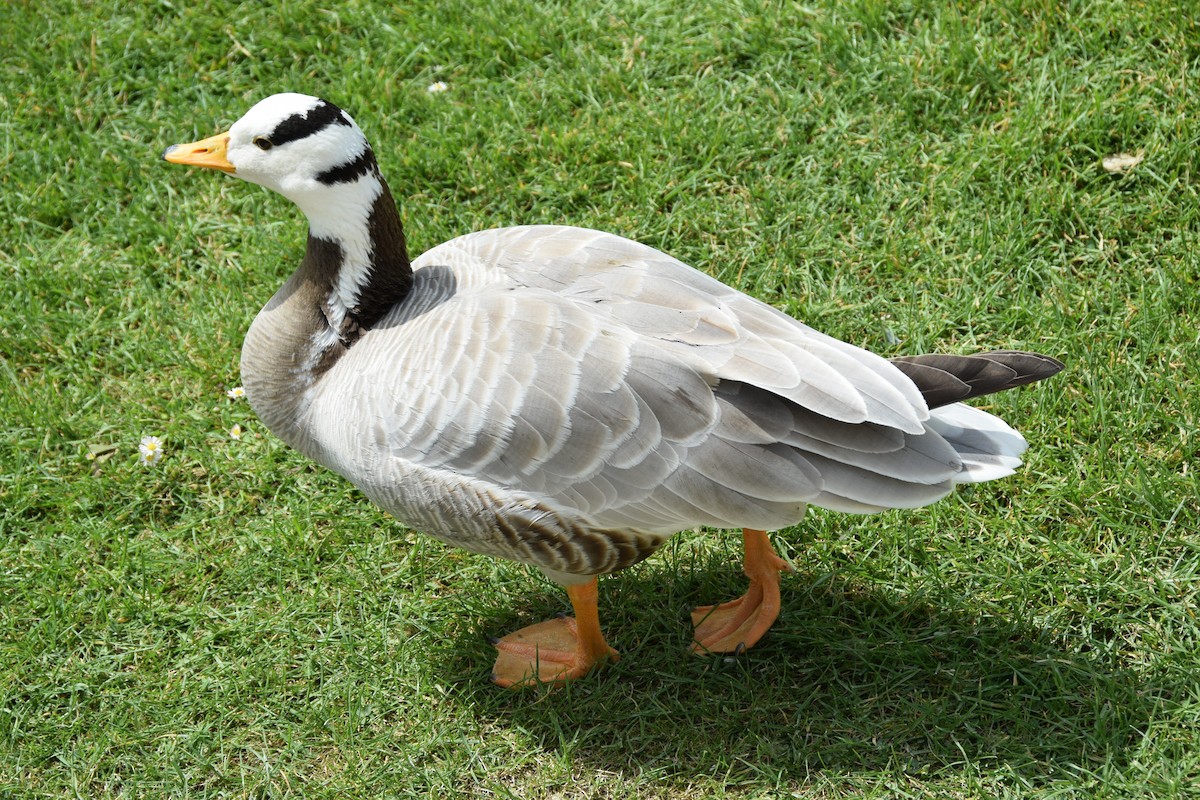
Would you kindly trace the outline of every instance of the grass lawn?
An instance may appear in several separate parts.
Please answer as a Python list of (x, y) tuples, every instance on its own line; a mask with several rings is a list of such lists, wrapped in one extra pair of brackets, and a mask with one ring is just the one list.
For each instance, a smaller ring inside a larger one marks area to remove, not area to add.
[[(1200, 516), (1196, 455), (1200, 439), (1200, 27), (1192, 4), (1163, 2), (737, 1), (317, 3), (14, 2), (0, 8), (0, 797), (413, 797), (586, 798), (1196, 797), (1200, 783)], [(1009, 480), (967, 488), (930, 509), (862, 518), (815, 510), (803, 525), (775, 536), (798, 570), (785, 578), (782, 619), (762, 645), (736, 661), (687, 656), (686, 607), (739, 594), (739, 537), (700, 531), (677, 536), (660, 556), (601, 582), (601, 614), (622, 662), (561, 692), (506, 693), (487, 683), (493, 653), (485, 638), (567, 609), (565, 594), (528, 569), (450, 550), (393, 522), (340, 480), (282, 446), (228, 390), (240, 384), (237, 355), (248, 322), (300, 259), (306, 231), (299, 211), (264, 189), (163, 164), (163, 147), (221, 131), (259, 98), (285, 89), (322, 95), (348, 109), (366, 131), (398, 199), (414, 253), (471, 229), (545, 221), (601, 228), (650, 243), (836, 336), (885, 354), (1026, 347), (1062, 358), (1069, 368), (1050, 382), (986, 400), (1032, 442), (1025, 469)], [(156, 467), (138, 464), (142, 436), (161, 436), (166, 456)], [(1110, 173), (1105, 157), (1141, 156), (1137, 165)]]

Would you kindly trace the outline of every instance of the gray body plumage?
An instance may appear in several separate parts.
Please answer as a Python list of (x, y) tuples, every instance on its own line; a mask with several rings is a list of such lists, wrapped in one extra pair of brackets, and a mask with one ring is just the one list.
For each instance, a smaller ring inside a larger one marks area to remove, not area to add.
[[(824, 335), (652, 248), (613, 235), (578, 228), (532, 227), (485, 231), (446, 242), (415, 261), (412, 291), (313, 383), (295, 419), (277, 432), (296, 447), (354, 482), (368, 497), (405, 523), (460, 548), (534, 564), (562, 583), (621, 568), (647, 557), (672, 533), (699, 525), (775, 529), (799, 522), (808, 503), (855, 513), (925, 505), (945, 496), (956, 483), (1009, 475), (1026, 445), (1020, 435), (991, 415), (960, 405), (929, 412), (916, 384), (888, 361)], [(245, 374), (252, 375), (260, 328), (271, 327), (271, 311), (262, 313), (247, 340)]]

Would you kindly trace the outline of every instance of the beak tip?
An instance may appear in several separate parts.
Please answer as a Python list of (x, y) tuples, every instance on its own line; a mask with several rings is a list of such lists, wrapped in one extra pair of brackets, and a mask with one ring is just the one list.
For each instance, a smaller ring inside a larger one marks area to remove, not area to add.
[(165, 160), (170, 160), (170, 155), (181, 146), (177, 144), (172, 144), (165, 149), (162, 154), (162, 158)]

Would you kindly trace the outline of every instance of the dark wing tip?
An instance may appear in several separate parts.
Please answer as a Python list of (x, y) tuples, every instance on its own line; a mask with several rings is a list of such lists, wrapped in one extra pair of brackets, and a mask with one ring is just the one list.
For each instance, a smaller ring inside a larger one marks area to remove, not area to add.
[(1064, 369), (1064, 364), (1055, 358), (1027, 351), (1000, 350), (966, 356), (937, 354), (893, 358), (891, 362), (916, 384), (930, 408), (993, 393), (1043, 380), (1050, 377)]

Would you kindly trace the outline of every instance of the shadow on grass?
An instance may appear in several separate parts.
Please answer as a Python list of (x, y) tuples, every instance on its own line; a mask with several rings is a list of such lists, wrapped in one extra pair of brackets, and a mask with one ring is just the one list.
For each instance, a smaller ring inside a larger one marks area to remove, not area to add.
[[(783, 613), (773, 631), (758, 647), (739, 658), (698, 658), (684, 652), (690, 638), (683, 604), (732, 590), (734, 576), (703, 569), (689, 576), (661, 569), (627, 572), (602, 584), (602, 615), (611, 641), (624, 654), (619, 664), (559, 691), (478, 691), (482, 677), (460, 683), (461, 700), (498, 725), (518, 727), (548, 752), (568, 751), (577, 763), (625, 774), (693, 775), (790, 782), (822, 771), (843, 774), (889, 771), (932, 775), (960, 769), (998, 771), (1035, 782), (1126, 760), (1123, 753), (1141, 737), (1168, 687), (1146, 686), (1144, 677), (1118, 665), (1116, 654), (1067, 643), (1047, 630), (906, 600), (834, 577), (802, 574), (785, 578)], [(429, 665), (453, 675), (476, 674), (487, 655), (477, 642), (463, 640), (445, 663)], [(532, 620), (506, 615), (479, 620), (483, 626), (500, 634)], [(549, 615), (566, 602), (548, 590), (543, 598)]]

